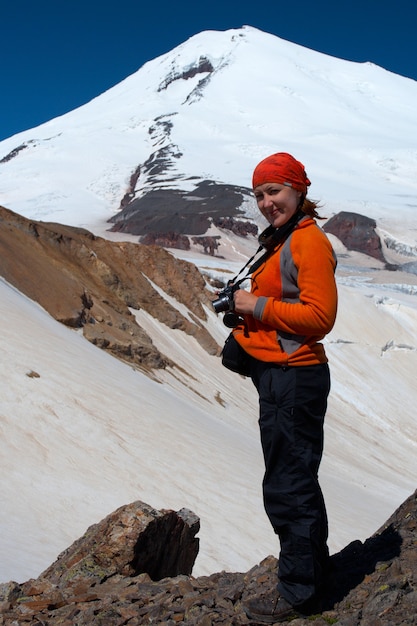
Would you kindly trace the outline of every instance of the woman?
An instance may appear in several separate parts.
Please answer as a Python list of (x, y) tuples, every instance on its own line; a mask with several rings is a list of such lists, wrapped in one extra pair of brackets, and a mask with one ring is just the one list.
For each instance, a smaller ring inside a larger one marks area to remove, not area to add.
[(318, 480), (318, 472), (323, 450), (323, 424), (330, 387), (330, 376), (324, 348), (320, 342), (334, 324), (337, 306), (337, 293), (334, 274), (336, 262), (331, 244), (314, 219), (319, 217), (316, 203), (307, 199), (307, 190), (310, 183), (303, 165), (288, 153), (276, 153), (260, 162), (253, 172), (253, 188), (259, 209), (270, 225), (260, 238), (269, 252), (261, 265), (252, 274), (251, 291), (237, 290), (234, 295), (234, 309), (245, 321), (234, 330), (236, 340), (252, 358), (251, 376), (259, 395), (261, 441), (265, 463), (263, 490), (265, 510), (280, 541), (277, 592), (249, 600), (245, 607), (248, 616), (258, 621), (272, 623), (285, 620), (297, 615), (308, 615), (318, 610), (321, 588), (329, 556), (327, 545), (328, 526), (325, 506)]

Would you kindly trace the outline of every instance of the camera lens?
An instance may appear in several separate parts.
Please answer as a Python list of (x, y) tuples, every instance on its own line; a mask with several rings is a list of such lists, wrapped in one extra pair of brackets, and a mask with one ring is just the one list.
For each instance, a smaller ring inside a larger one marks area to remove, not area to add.
[(243, 318), (241, 317), (237, 314), (231, 311), (225, 313), (223, 317), (223, 322), (226, 327), (230, 328), (234, 328), (238, 325), (243, 321)]
[(230, 308), (230, 300), (228, 295), (227, 294), (225, 295), (221, 295), (219, 298), (212, 302), (212, 305), (216, 313), (219, 313), (224, 311), (228, 311)]

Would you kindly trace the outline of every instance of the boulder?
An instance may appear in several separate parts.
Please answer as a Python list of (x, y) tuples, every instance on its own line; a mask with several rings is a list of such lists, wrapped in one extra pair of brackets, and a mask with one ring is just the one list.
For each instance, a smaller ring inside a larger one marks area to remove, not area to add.
[(57, 560), (39, 577), (59, 586), (66, 585), (69, 581), (88, 580), (90, 585), (98, 584), (116, 574), (129, 577), (147, 573), (153, 581), (182, 574), (190, 575), (198, 552), (199, 540), (194, 536), (198, 533), (200, 525), (198, 518), (191, 512), (184, 509), (178, 512), (167, 510), (159, 511), (140, 501), (119, 508), (99, 523), (89, 527), (85, 534), (60, 555)]
[(357, 251), (370, 256), (385, 263), (385, 258), (382, 251), (381, 241), (376, 231), (376, 222), (372, 219), (357, 213), (343, 211), (328, 220), (323, 227), (324, 231), (337, 237), (344, 245), (348, 250)]

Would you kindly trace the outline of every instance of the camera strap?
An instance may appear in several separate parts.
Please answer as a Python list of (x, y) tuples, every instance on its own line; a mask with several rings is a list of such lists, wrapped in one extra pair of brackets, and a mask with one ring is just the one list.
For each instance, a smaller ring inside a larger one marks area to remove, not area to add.
[[(258, 239), (260, 245), (256, 251), (234, 278), (228, 281), (228, 285), (233, 284), (237, 286), (243, 282), (264, 263), (267, 258), (275, 249), (277, 245), (283, 243), (291, 233), (299, 222), (306, 215), (299, 209), (287, 223), (279, 228), (275, 228), (271, 225), (266, 228), (259, 236)], [(250, 265), (256, 257), (264, 248), (266, 250), (263, 255), (252, 265)], [(238, 278), (248, 266), (250, 266), (247, 272), (246, 275), (238, 280)]]
[[(237, 285), (241, 283), (249, 277), (254, 270), (251, 266), (246, 275), (238, 280), (238, 278), (244, 271), (252, 262), (260, 251), (262, 251), (263, 247), (264, 246), (260, 245), (254, 254), (241, 269), (236, 276), (228, 281), (228, 285), (232, 284)], [(254, 266), (262, 259), (266, 256), (263, 255)]]

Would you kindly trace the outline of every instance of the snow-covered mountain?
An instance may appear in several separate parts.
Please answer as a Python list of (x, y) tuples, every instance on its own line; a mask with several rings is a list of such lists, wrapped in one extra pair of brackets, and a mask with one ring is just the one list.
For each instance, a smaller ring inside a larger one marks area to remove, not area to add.
[[(3, 205), (28, 217), (82, 225), (97, 232), (118, 209), (136, 169), (141, 169), (136, 185), (137, 197), (157, 188), (193, 189), (198, 182), (205, 179), (249, 187), (253, 168), (261, 158), (275, 151), (289, 151), (304, 163), (312, 181), (311, 196), (321, 200), (330, 216), (342, 210), (356, 211), (377, 219), (380, 227), (398, 234), (398, 217), (414, 222), (417, 190), (417, 114), (416, 109), (417, 83), (368, 63), (361, 64), (340, 60), (288, 42), (250, 27), (237, 30), (200, 33), (168, 53), (145, 64), (140, 70), (86, 105), (36, 128), (16, 135), (0, 143), (0, 197)], [(402, 229), (409, 243), (415, 244), (415, 235)]]
[[(108, 232), (108, 219), (117, 214), (127, 193), (142, 199), (157, 189), (193, 191), (202, 180), (249, 188), (254, 164), (274, 151), (289, 151), (305, 163), (312, 185), (310, 195), (321, 200), (326, 217), (345, 209), (375, 218), (394, 262), (412, 261), (416, 257), (417, 199), (417, 83), (370, 64), (356, 64), (325, 56), (249, 27), (238, 30), (200, 33), (167, 54), (144, 65), (139, 71), (78, 110), (0, 142), (0, 204), (31, 219), (85, 227), (100, 236), (137, 241), (137, 237)], [(37, 574), (90, 525), (128, 501), (140, 499), (158, 508), (191, 508), (201, 519), (201, 547), (195, 574), (229, 569), (246, 570), (269, 553), (277, 553), (276, 539), (263, 513), (260, 490), (262, 462), (257, 430), (257, 399), (251, 383), (222, 369), (217, 357), (208, 355), (192, 337), (168, 328), (142, 310), (134, 312), (158, 348), (181, 366), (188, 377), (166, 369), (154, 380), (109, 356), (54, 320), (46, 312), (4, 281), (0, 281), (0, 312), (2, 321), (0, 392), (0, 449), (3, 461), (0, 521), (0, 580), (23, 580)], [(367, 538), (415, 488), (417, 433), (415, 417), (417, 349), (417, 276), (402, 271), (388, 272), (380, 262), (349, 251), (334, 239), (339, 258), (338, 275), (340, 309), (336, 326), (325, 342), (334, 378), (326, 425), (326, 447), (321, 474), (329, 510), (331, 551), (342, 548), (349, 540)], [(196, 264), (204, 274), (213, 277), (236, 272), (256, 246), (256, 238), (224, 235), (217, 257), (194, 250), (174, 253)], [(207, 311), (206, 327), (220, 345), (228, 332), (212, 311)], [(254, 203), (247, 197), (240, 210), (261, 226)], [(160, 294), (192, 321), (192, 313), (164, 292)]]

